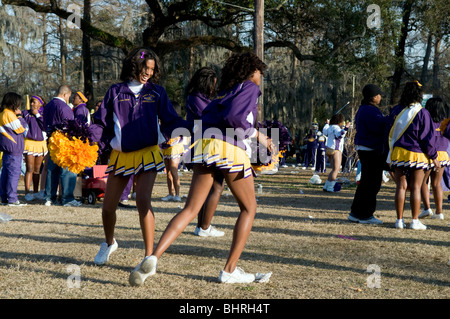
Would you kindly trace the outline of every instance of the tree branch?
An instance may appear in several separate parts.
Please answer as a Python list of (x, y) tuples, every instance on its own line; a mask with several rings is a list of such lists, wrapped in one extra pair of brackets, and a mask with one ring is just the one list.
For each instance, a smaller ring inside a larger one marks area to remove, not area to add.
[[(96, 27), (82, 18), (80, 16), (80, 29), (86, 34), (93, 39), (97, 40), (107, 45), (121, 49), (125, 52), (128, 52), (134, 45), (128, 40), (124, 37), (119, 36), (115, 36)], [(64, 19), (68, 19), (72, 14), (71, 12), (68, 12), (56, 6), (55, 1), (51, 1), (51, 5), (42, 5), (26, 0), (2, 0), (3, 5), (10, 5), (23, 6), (28, 7), (32, 9), (36, 12), (45, 13), (49, 13), (54, 14), (59, 17)]]
[(225, 38), (213, 36), (197, 36), (188, 38), (170, 41), (161, 41), (156, 45), (155, 50), (158, 55), (163, 55), (170, 52), (182, 50), (190, 47), (194, 47), (202, 45), (211, 46), (217, 46), (222, 47), (234, 52), (243, 52), (252, 49), (247, 47), (242, 46), (228, 38)]

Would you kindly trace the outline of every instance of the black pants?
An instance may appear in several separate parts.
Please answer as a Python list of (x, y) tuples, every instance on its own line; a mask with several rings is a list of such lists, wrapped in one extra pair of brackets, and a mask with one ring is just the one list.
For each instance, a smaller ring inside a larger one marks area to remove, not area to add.
[(386, 155), (377, 151), (358, 151), (358, 154), (361, 165), (361, 178), (356, 190), (351, 208), (351, 215), (360, 219), (367, 219), (373, 216), (376, 209), (376, 201), (377, 195), (381, 187), (382, 179), (382, 174), (386, 164)]

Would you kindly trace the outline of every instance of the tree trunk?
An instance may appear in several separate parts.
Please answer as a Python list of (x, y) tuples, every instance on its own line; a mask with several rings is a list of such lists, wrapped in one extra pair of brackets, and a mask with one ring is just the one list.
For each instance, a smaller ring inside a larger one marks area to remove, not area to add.
[(413, 0), (406, 0), (403, 5), (402, 11), (403, 11), (402, 25), (400, 37), (398, 45), (395, 52), (396, 61), (395, 66), (395, 70), (393, 76), (393, 81), (392, 86), (390, 103), (395, 104), (400, 96), (401, 92), (401, 82), (405, 69), (405, 58), (404, 60), (405, 52), (406, 41), (408, 34), (411, 13), (413, 4)]
[[(90, 37), (83, 31), (82, 44), (83, 70), (84, 78), (84, 93), (89, 100), (87, 104), (88, 108), (93, 105), (95, 97), (94, 95), (93, 76), (92, 66), (91, 51), (91, 44)], [(84, 0), (84, 9), (83, 18), (90, 23), (91, 21), (91, 0)]]
[[(258, 57), (262, 60), (264, 60), (264, 0), (255, 0), (255, 4), (254, 27), (254, 40), (255, 52)], [(261, 81), (260, 88), (261, 94), (258, 105), (258, 121), (263, 121), (265, 116), (264, 109), (264, 81)]]
[(66, 65), (67, 49), (65, 43), (64, 24), (63, 26), (64, 20), (61, 18), (59, 18), (59, 31), (60, 51), (60, 60), (61, 80), (61, 84), (66, 84), (67, 82), (66, 69)]
[(440, 95), (440, 81), (439, 77), (440, 65), (440, 57), (441, 51), (440, 53), (440, 48), (442, 37), (436, 37), (434, 45), (434, 55), (433, 66), (432, 87), (432, 94), (435, 95)]
[(431, 54), (432, 46), (432, 34), (429, 34), (427, 41), (427, 45), (425, 54), (424, 59), (421, 75), (420, 79), (420, 83), (425, 86), (427, 86), (426, 85), (428, 81), (428, 70), (429, 62)]

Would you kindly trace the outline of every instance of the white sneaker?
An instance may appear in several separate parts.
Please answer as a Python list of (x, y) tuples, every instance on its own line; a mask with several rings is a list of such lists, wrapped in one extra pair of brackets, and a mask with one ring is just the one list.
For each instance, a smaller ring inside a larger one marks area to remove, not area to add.
[(434, 214), (431, 216), (431, 220), (432, 219), (444, 220), (444, 216), (443, 213), (439, 213), (441, 214)]
[(27, 204), (25, 203), (23, 203), (18, 200), (17, 201), (12, 203), (8, 203), (7, 205), (13, 207), (18, 207), (27, 206)]
[(172, 201), (173, 200), (173, 196), (172, 195), (168, 195), (160, 199), (163, 201)]
[(151, 255), (153, 256), (148, 256), (144, 258), (142, 262), (138, 265), (135, 268), (130, 274), (129, 278), (129, 282), (131, 286), (139, 286), (143, 284), (146, 278), (156, 273), (157, 261), (157, 260), (156, 256)]
[(248, 274), (244, 272), (241, 268), (237, 267), (236, 267), (234, 271), (232, 273), (228, 273), (223, 270), (220, 272), (219, 277), (219, 281), (223, 283), (249, 283), (254, 282), (256, 278), (254, 274)]
[(26, 201), (33, 201), (34, 199), (34, 197), (32, 193), (27, 193), (24, 198)]
[(94, 263), (98, 265), (102, 265), (106, 263), (109, 259), (110, 254), (115, 251), (118, 247), (118, 245), (115, 239), (114, 240), (113, 244), (108, 246), (109, 245), (105, 242), (102, 243), (99, 251), (95, 257), (94, 262)]
[(51, 206), (52, 206), (52, 201), (50, 200), (46, 200), (45, 204), (44, 205), (48, 207)]
[(82, 203), (78, 201), (74, 200), (72, 200), (72, 201), (65, 204), (62, 206), (69, 207), (78, 207), (82, 205)]
[(418, 219), (413, 219), (410, 225), (410, 228), (416, 230), (425, 230), (427, 228), (426, 225), (422, 224)]
[(371, 218), (367, 219), (360, 219), (359, 223), (364, 224), (383, 224), (383, 221), (382, 221), (378, 219), (373, 216)]
[(179, 202), (181, 202), (181, 197), (178, 195), (176, 195), (172, 197), (172, 201)]
[(397, 219), (395, 223), (395, 228), (399, 229), (403, 229), (407, 227), (406, 226), (403, 220), (404, 219)]
[(224, 232), (218, 230), (211, 225), (210, 225), (207, 230), (204, 230), (200, 227), (196, 227), (195, 231), (194, 232), (195, 235), (203, 237), (219, 237), (224, 236)]
[(432, 217), (433, 217), (434, 214), (433, 213), (431, 208), (430, 208), (426, 210), (424, 208), (423, 212), (419, 215), (419, 218)]

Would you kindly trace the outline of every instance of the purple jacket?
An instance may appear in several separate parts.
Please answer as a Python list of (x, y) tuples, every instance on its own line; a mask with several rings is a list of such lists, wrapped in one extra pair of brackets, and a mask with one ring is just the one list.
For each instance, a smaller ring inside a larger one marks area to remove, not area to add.
[(364, 105), (364, 104), (359, 107), (357, 112), (355, 116), (355, 124), (356, 132), (354, 142), (355, 145), (365, 146), (375, 150), (381, 151), (386, 145), (385, 133), (388, 117), (384, 116), (378, 107), (371, 105)]
[(0, 151), (7, 153), (11, 155), (22, 155), (24, 150), (24, 137), (27, 133), (28, 127), (23, 117), (17, 117), (14, 112), (9, 109), (4, 109), (3, 112), (0, 112)]
[(77, 106), (73, 108), (74, 118), (77, 119), (78, 119), (84, 123), (90, 124), (90, 114), (88, 108), (87, 108), (85, 103), (82, 103)]
[(44, 122), (44, 127), (48, 137), (50, 137), (54, 130), (56, 125), (63, 124), (70, 120), (74, 120), (74, 115), (72, 110), (67, 103), (62, 100), (58, 98), (53, 98), (44, 108), (44, 114), (43, 112)]
[[(109, 145), (120, 151), (127, 152), (139, 150), (149, 146), (157, 145), (162, 141), (158, 141), (160, 135), (158, 122), (161, 121), (161, 133), (167, 136), (171, 136), (173, 130), (181, 127), (192, 131), (192, 126), (177, 114), (164, 88), (153, 83), (147, 82), (143, 87), (138, 97), (130, 90), (127, 83), (119, 83), (110, 87), (105, 96), (100, 107), (94, 114), (94, 123), (90, 127), (94, 128), (101, 131), (101, 144), (106, 146)], [(113, 138), (116, 144), (111, 145)]]
[[(202, 112), (202, 135), (207, 138), (209, 137), (220, 138), (245, 150), (247, 150), (243, 141), (253, 135), (256, 129), (254, 127), (257, 117), (257, 105), (258, 99), (261, 94), (258, 86), (252, 82), (247, 80), (242, 83), (238, 84), (228, 91), (220, 93)], [(210, 132), (214, 132), (213, 136)], [(253, 121), (250, 124), (249, 120)]]
[[(437, 150), (435, 144), (434, 145), (436, 133), (430, 113), (423, 107), (418, 113), (410, 125), (405, 131), (403, 135), (394, 143), (394, 147), (400, 147), (413, 152), (422, 153), (432, 160), (437, 157)], [(396, 116), (400, 114), (404, 107), (401, 105), (396, 105), (391, 111), (389, 116), (391, 127), (395, 120)]]
[(28, 125), (29, 129), (27, 134), (25, 137), (32, 140), (39, 141), (43, 141), (46, 139), (46, 135), (44, 129), (43, 108), (37, 113), (38, 114), (34, 115), (29, 111), (31, 110), (24, 110), (22, 113), (23, 118)]
[(435, 139), (434, 144), (436, 147), (437, 151), (447, 151), (449, 144), (449, 139), (444, 134), (444, 132), (437, 131), (440, 127), (441, 123), (437, 123), (433, 122), (433, 126), (435, 130)]
[(189, 122), (194, 122), (194, 120), (198, 120), (201, 119), (202, 112), (211, 101), (206, 96), (199, 92), (196, 92), (196, 93), (188, 95), (186, 103), (186, 120)]

